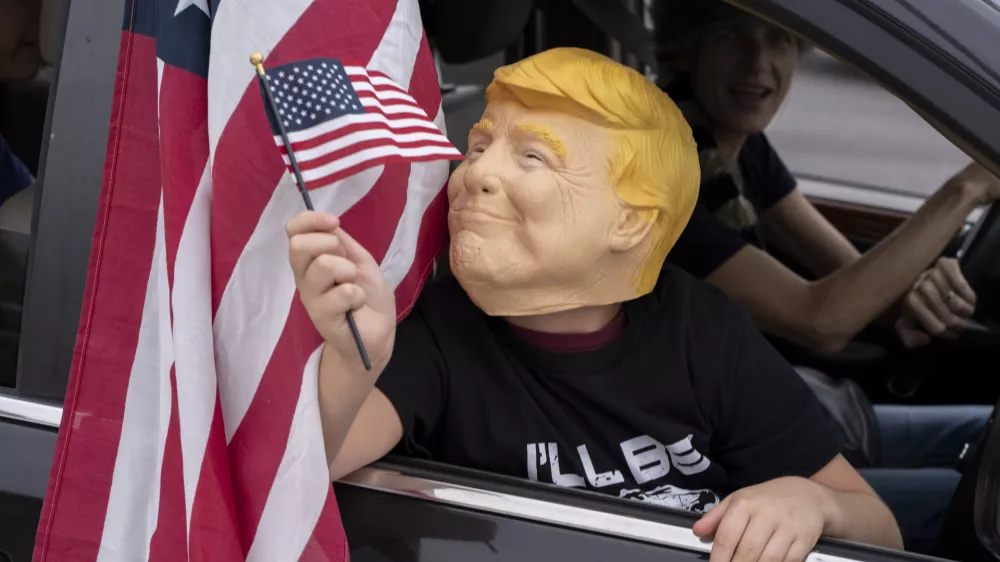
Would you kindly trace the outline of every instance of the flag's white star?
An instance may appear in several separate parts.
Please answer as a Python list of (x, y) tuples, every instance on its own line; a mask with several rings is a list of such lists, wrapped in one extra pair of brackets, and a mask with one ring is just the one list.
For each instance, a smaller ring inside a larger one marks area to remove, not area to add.
[(209, 11), (208, 0), (179, 0), (174, 16), (178, 16), (189, 7), (193, 6), (201, 10), (206, 16), (211, 17)]

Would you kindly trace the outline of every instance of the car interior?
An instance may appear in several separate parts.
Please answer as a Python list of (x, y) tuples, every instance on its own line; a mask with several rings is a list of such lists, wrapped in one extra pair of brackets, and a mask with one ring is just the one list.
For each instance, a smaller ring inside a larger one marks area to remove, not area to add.
[[(63, 0), (35, 0), (39, 10), (39, 49), (42, 59), (41, 71), (31, 80), (13, 83), (0, 83), (0, 132), (14, 154), (23, 162), (37, 182), (40, 169), (53, 75), (53, 64), (57, 55), (63, 28)], [(24, 289), (24, 276), (26, 271), (34, 211), (36, 188), (32, 186), (12, 196), (0, 205), (0, 386), (13, 386), (16, 367), (18, 338)]]
[[(955, 341), (935, 341), (932, 345), (912, 351), (901, 347), (892, 326), (899, 309), (890, 310), (836, 355), (823, 355), (775, 337), (769, 338), (815, 392), (843, 430), (847, 447), (843, 453), (856, 467), (870, 466), (879, 460), (881, 445), (872, 408), (873, 403), (926, 404), (995, 404), (1000, 394), (1000, 383), (993, 374), (1000, 369), (999, 309), (1000, 266), (990, 240), (995, 240), (1000, 208), (974, 215), (941, 255), (960, 258), (963, 270), (979, 296), (974, 327)], [(436, 55), (442, 63), (442, 80), (451, 90), (442, 88), (449, 137), (463, 151), (466, 132), (485, 106), (482, 93), (491, 76), (492, 69), (551, 47), (569, 45), (591, 48), (611, 56), (656, 79), (656, 68), (647, 37), (654, 23), (649, 12), (650, 2), (599, 2), (584, 0), (527, 0), (502, 3), (490, 2), (465, 3), (458, 0), (438, 0), (422, 3)], [(910, 215), (907, 211), (856, 204), (810, 196), (815, 206), (863, 253), (887, 236)], [(927, 143), (945, 153), (940, 158), (956, 162), (956, 172), (969, 158), (917, 112), (866, 74), (815, 47), (809, 55), (809, 64), (831, 66), (830, 72), (843, 74), (903, 108), (906, 118), (920, 125)], [(968, 560), (971, 551), (947, 549), (975, 537), (971, 518), (974, 499), (981, 449), (972, 449), (958, 464), (966, 475), (941, 534), (941, 553)], [(860, 183), (857, 178), (832, 176), (820, 179), (854, 185), (876, 193), (906, 192), (910, 178), (898, 172), (892, 183)], [(804, 268), (775, 249), (772, 254), (792, 269), (808, 277)], [(435, 271), (435, 279), (450, 276), (445, 252)], [(814, 178), (807, 163), (797, 170), (792, 160), (789, 167), (807, 179)], [(779, 121), (797, 109), (782, 108), (775, 121)], [(478, 94), (455, 96), (456, 87)], [(824, 117), (827, 121), (845, 118), (835, 113)], [(477, 21), (490, 21), (488, 27), (468, 24)], [(811, 119), (800, 110), (797, 119)], [(981, 559), (993, 559), (984, 549)], [(997, 478), (984, 478), (995, 486)], [(783, 146), (773, 141), (780, 153)]]
[[(875, 323), (839, 354), (822, 356), (785, 341), (771, 340), (814, 390), (842, 428), (848, 447), (844, 454), (859, 467), (877, 460), (880, 446), (871, 404), (876, 403), (940, 404), (973, 403), (995, 405), (1000, 394), (1000, 288), (1000, 246), (1000, 206), (995, 206), (957, 235), (944, 253), (961, 259), (964, 271), (979, 295), (975, 328), (956, 341), (939, 341), (915, 351), (900, 347), (890, 321)], [(654, 78), (657, 64), (648, 37), (652, 22), (648, 0), (420, 0), (421, 13), (430, 44), (439, 63), (441, 88), (448, 135), (460, 151), (466, 148), (466, 134), (483, 110), (485, 89), (494, 68), (555, 46), (581, 46), (607, 54)], [(962, 480), (940, 534), (938, 555), (955, 560), (1000, 560), (1000, 464), (1000, 431), (993, 430), (961, 460)], [(38, 179), (54, 64), (65, 24), (63, 17), (64, 0), (41, 0), (40, 44), (45, 66), (36, 78), (28, 83), (0, 84), (0, 134)], [(35, 208), (42, 182), (0, 205), (0, 388), (16, 385), (18, 339)], [(907, 217), (908, 213), (811, 197), (817, 208), (863, 252), (885, 237)], [(430, 471), (436, 465), (395, 454), (388, 461)], [(446, 251), (437, 262), (434, 280), (450, 275)], [(844, 63), (836, 62), (838, 72), (861, 73)], [(586, 492), (559, 489), (556, 494), (588, 496)], [(880, 87), (875, 79), (861, 75), (867, 87)], [(901, 186), (881, 185), (865, 189), (890, 191)], [(789, 257), (777, 255), (792, 268), (802, 271)], [(544, 489), (546, 485), (523, 482), (522, 486)], [(692, 515), (679, 513), (674, 515), (694, 521)], [(437, 467), (458, 474), (453, 467)], [(649, 510), (639, 505), (628, 509)], [(392, 559), (407, 559), (402, 553)]]

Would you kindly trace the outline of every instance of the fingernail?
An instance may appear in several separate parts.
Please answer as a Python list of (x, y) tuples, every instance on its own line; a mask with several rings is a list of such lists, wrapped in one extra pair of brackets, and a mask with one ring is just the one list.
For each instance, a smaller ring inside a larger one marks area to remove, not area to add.
[(326, 224), (329, 228), (333, 228), (339, 225), (339, 219), (337, 216), (330, 214), (325, 214), (325, 220)]

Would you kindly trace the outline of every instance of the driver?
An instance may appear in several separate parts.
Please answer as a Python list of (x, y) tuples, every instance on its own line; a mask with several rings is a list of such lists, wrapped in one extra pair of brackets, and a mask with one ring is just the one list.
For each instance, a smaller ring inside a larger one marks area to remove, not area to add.
[[(487, 91), (487, 109), (470, 133), (468, 157), (454, 170), (448, 186), (451, 276), (426, 287), (415, 308), (397, 327), (394, 294), (370, 254), (339, 227), (337, 217), (307, 211), (288, 223), (290, 261), (301, 300), (325, 342), (317, 377), (323, 432), (332, 479), (337, 479), (399, 447), (446, 463), (705, 513), (693, 528), (699, 537), (715, 536), (711, 560), (803, 560), (821, 535), (901, 549), (901, 537), (891, 512), (840, 453), (839, 433), (812, 392), (762, 336), (745, 313), (720, 292), (663, 262), (693, 210), (699, 185), (697, 154), (688, 124), (670, 98), (639, 73), (594, 52), (559, 47), (498, 69)], [(351, 309), (372, 360), (372, 372), (364, 371), (344, 314)]]
[[(0, 0), (0, 83), (13, 81), (28, 80), (35, 77), (41, 65), (41, 56), (38, 43), (39, 31), (39, 18), (41, 2), (37, 0)], [(0, 207), (9, 198), (27, 188), (33, 183), (34, 179), (28, 169), (10, 149), (4, 138), (0, 135)]]
[[(835, 352), (905, 294), (904, 311), (896, 329), (907, 346), (926, 345), (931, 335), (954, 336), (974, 311), (976, 298), (954, 259), (940, 259), (930, 270), (922, 271), (939, 254), (973, 209), (1000, 198), (1000, 182), (975, 163), (953, 177), (891, 236), (863, 256), (806, 200), (763, 132), (783, 102), (805, 45), (790, 33), (731, 6), (712, 0), (660, 0), (656, 7), (657, 44), (670, 79), (665, 88), (692, 124), (701, 159), (702, 181), (697, 209), (667, 260), (714, 285), (745, 307), (761, 330), (821, 352)], [(987, 406), (875, 406), (886, 465), (861, 472), (895, 511), (910, 550), (925, 552), (931, 547), (939, 524), (961, 476), (954, 468), (966, 444), (976, 445), (993, 409)], [(765, 251), (770, 242), (810, 269), (819, 281), (806, 281)]]

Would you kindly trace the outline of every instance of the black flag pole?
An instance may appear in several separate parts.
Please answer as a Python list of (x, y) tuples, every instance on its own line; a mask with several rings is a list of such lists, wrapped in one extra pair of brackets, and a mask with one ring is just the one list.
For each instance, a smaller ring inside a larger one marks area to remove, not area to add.
[[(314, 209), (298, 164), (285, 128), (279, 116), (279, 112), (270, 87), (263, 65), (263, 56), (259, 53), (254, 53), (250, 58), (251, 64), (256, 68), (257, 76), (267, 102), (265, 108), (269, 113), (273, 121), (277, 126), (292, 168), (298, 188), (308, 210), (313, 211)], [(346, 313), (346, 319), (350, 327), (364, 366), (366, 370), (371, 371), (371, 364), (359, 331), (351, 311), (349, 309)]]

